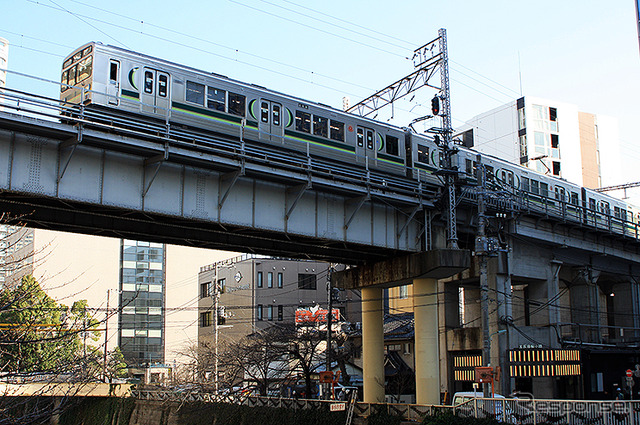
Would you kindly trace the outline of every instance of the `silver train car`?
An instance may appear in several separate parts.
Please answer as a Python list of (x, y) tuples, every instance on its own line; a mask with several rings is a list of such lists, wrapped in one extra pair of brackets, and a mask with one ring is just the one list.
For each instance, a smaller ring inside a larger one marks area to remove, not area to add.
[[(91, 42), (74, 51), (63, 62), (61, 80), (61, 100), (67, 104), (82, 104), (95, 108), (107, 108), (112, 112), (147, 117), (164, 122), (188, 126), (223, 137), (246, 140), (284, 150), (303, 152), (329, 160), (429, 182), (438, 185), (443, 182), (433, 174), (440, 169), (441, 150), (433, 138), (370, 119), (361, 117), (318, 103), (312, 102), (212, 73), (177, 64), (117, 47)], [(487, 171), (488, 182), (510, 193), (527, 207), (547, 214), (639, 238), (640, 209), (623, 201), (482, 153), (482, 161)], [(454, 168), (458, 170), (461, 183), (476, 184), (476, 161), (478, 152), (459, 146), (452, 159)]]
[(61, 100), (73, 104), (81, 103), (93, 107), (101, 107), (148, 116), (160, 120), (198, 128), (221, 136), (238, 138), (241, 134), (245, 140), (272, 145), (370, 169), (403, 176), (415, 167), (426, 177), (439, 168), (439, 151), (432, 138), (420, 139), (420, 145), (427, 154), (413, 160), (405, 143), (411, 143), (403, 129), (343, 112), (325, 105), (304, 100), (257, 86), (116, 47), (93, 42), (79, 48), (64, 60), (62, 69)]

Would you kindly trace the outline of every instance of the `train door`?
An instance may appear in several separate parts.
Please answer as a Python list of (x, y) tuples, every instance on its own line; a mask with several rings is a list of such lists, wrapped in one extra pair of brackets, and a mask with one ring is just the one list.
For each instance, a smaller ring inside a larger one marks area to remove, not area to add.
[(375, 145), (375, 134), (374, 130), (358, 126), (356, 129), (356, 156), (358, 161), (364, 162), (364, 157), (371, 157), (373, 160), (375, 157), (374, 151)]
[(109, 78), (107, 86), (107, 98), (110, 105), (119, 105), (120, 85), (120, 62), (111, 58), (109, 69)]
[(265, 99), (260, 99), (259, 139), (261, 140), (282, 143), (284, 134), (284, 127), (282, 121), (282, 105)]
[(142, 111), (166, 116), (170, 107), (170, 93), (169, 74), (145, 67), (143, 77), (143, 90), (141, 95), (142, 107)]

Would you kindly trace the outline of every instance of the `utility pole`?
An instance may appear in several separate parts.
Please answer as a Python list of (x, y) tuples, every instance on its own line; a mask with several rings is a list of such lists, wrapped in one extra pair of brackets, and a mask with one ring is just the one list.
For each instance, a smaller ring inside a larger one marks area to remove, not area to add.
[[(483, 345), (482, 358), (483, 366), (490, 366), (491, 357), (491, 342), (489, 328), (489, 308), (488, 285), (487, 266), (488, 258), (488, 239), (486, 235), (486, 221), (484, 197), (485, 185), (485, 168), (482, 162), (482, 157), (478, 153), (476, 162), (477, 164), (477, 178), (478, 190), (477, 194), (478, 208), (478, 231), (475, 246), (475, 255), (479, 257), (480, 263), (480, 282), (482, 319)], [(484, 397), (490, 397), (490, 389), (488, 385), (484, 383), (483, 388)]]
[(213, 297), (214, 323), (214, 390), (217, 395), (219, 390), (218, 367), (218, 352), (219, 328), (218, 324), (219, 296), (219, 284), (218, 273), (219, 269), (217, 265), (216, 265), (213, 284), (213, 292), (212, 299)]
[(108, 331), (109, 309), (110, 289), (108, 289), (107, 292), (106, 310), (105, 317), (104, 343), (103, 362), (103, 378), (104, 382), (108, 382), (107, 375), (107, 353)]
[[(332, 275), (333, 271), (333, 265), (329, 266), (327, 277), (328, 309), (327, 318), (326, 351), (325, 349), (326, 365), (325, 369), (327, 372), (331, 371), (331, 352), (332, 330), (332, 320), (333, 298), (331, 280)], [(330, 384), (326, 384), (327, 386), (327, 391), (326, 398), (330, 399)]]

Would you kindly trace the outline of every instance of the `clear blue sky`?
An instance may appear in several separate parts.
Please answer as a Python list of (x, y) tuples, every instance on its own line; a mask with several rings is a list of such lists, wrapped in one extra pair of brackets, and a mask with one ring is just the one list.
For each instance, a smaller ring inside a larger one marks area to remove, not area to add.
[[(576, 104), (583, 111), (619, 117), (622, 147), (627, 153), (628, 181), (640, 181), (640, 173), (634, 163), (640, 160), (640, 140), (636, 128), (640, 95), (640, 59), (634, 0), (495, 1), (368, 0), (306, 2), (302, 0), (220, 0), (210, 1), (120, 0), (102, 1), (80, 0), (0, 0), (0, 35), (10, 41), (9, 69), (58, 81), (62, 58), (75, 48), (90, 40), (122, 46), (341, 108), (345, 94), (354, 103), (413, 71), (410, 59), (413, 49), (435, 38), (440, 27), (448, 29), (453, 123), (458, 126), (470, 117), (519, 97), (521, 80), (523, 94)], [(413, 105), (400, 105), (393, 123), (404, 126), (414, 116), (427, 114), (427, 103), (434, 93), (426, 89), (417, 96)], [(57, 96), (56, 89), (9, 75), (9, 85)]]

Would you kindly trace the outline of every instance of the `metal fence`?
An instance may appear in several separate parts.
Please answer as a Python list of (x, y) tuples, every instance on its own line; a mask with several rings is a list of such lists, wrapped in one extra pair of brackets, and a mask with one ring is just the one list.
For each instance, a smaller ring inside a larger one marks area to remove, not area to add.
[(454, 411), (458, 416), (481, 418), (494, 418), (502, 422), (521, 425), (553, 424), (566, 425), (640, 425), (640, 401), (593, 401), (571, 400), (553, 400), (535, 399), (531, 400), (515, 399), (489, 399), (477, 398), (454, 407)]
[[(382, 412), (403, 417), (407, 421), (420, 422), (427, 416), (449, 413), (464, 417), (485, 418), (493, 418), (501, 422), (519, 425), (551, 424), (556, 425), (640, 425), (640, 401), (601, 401), (483, 398), (476, 398), (455, 406), (356, 402), (353, 415), (364, 418)], [(251, 407), (274, 407), (278, 408), (328, 410), (335, 401), (239, 395), (218, 395), (210, 393), (194, 391), (183, 392), (171, 390), (148, 390), (138, 389), (133, 391), (133, 396), (139, 399), (158, 401), (192, 402), (217, 402), (239, 404)]]

